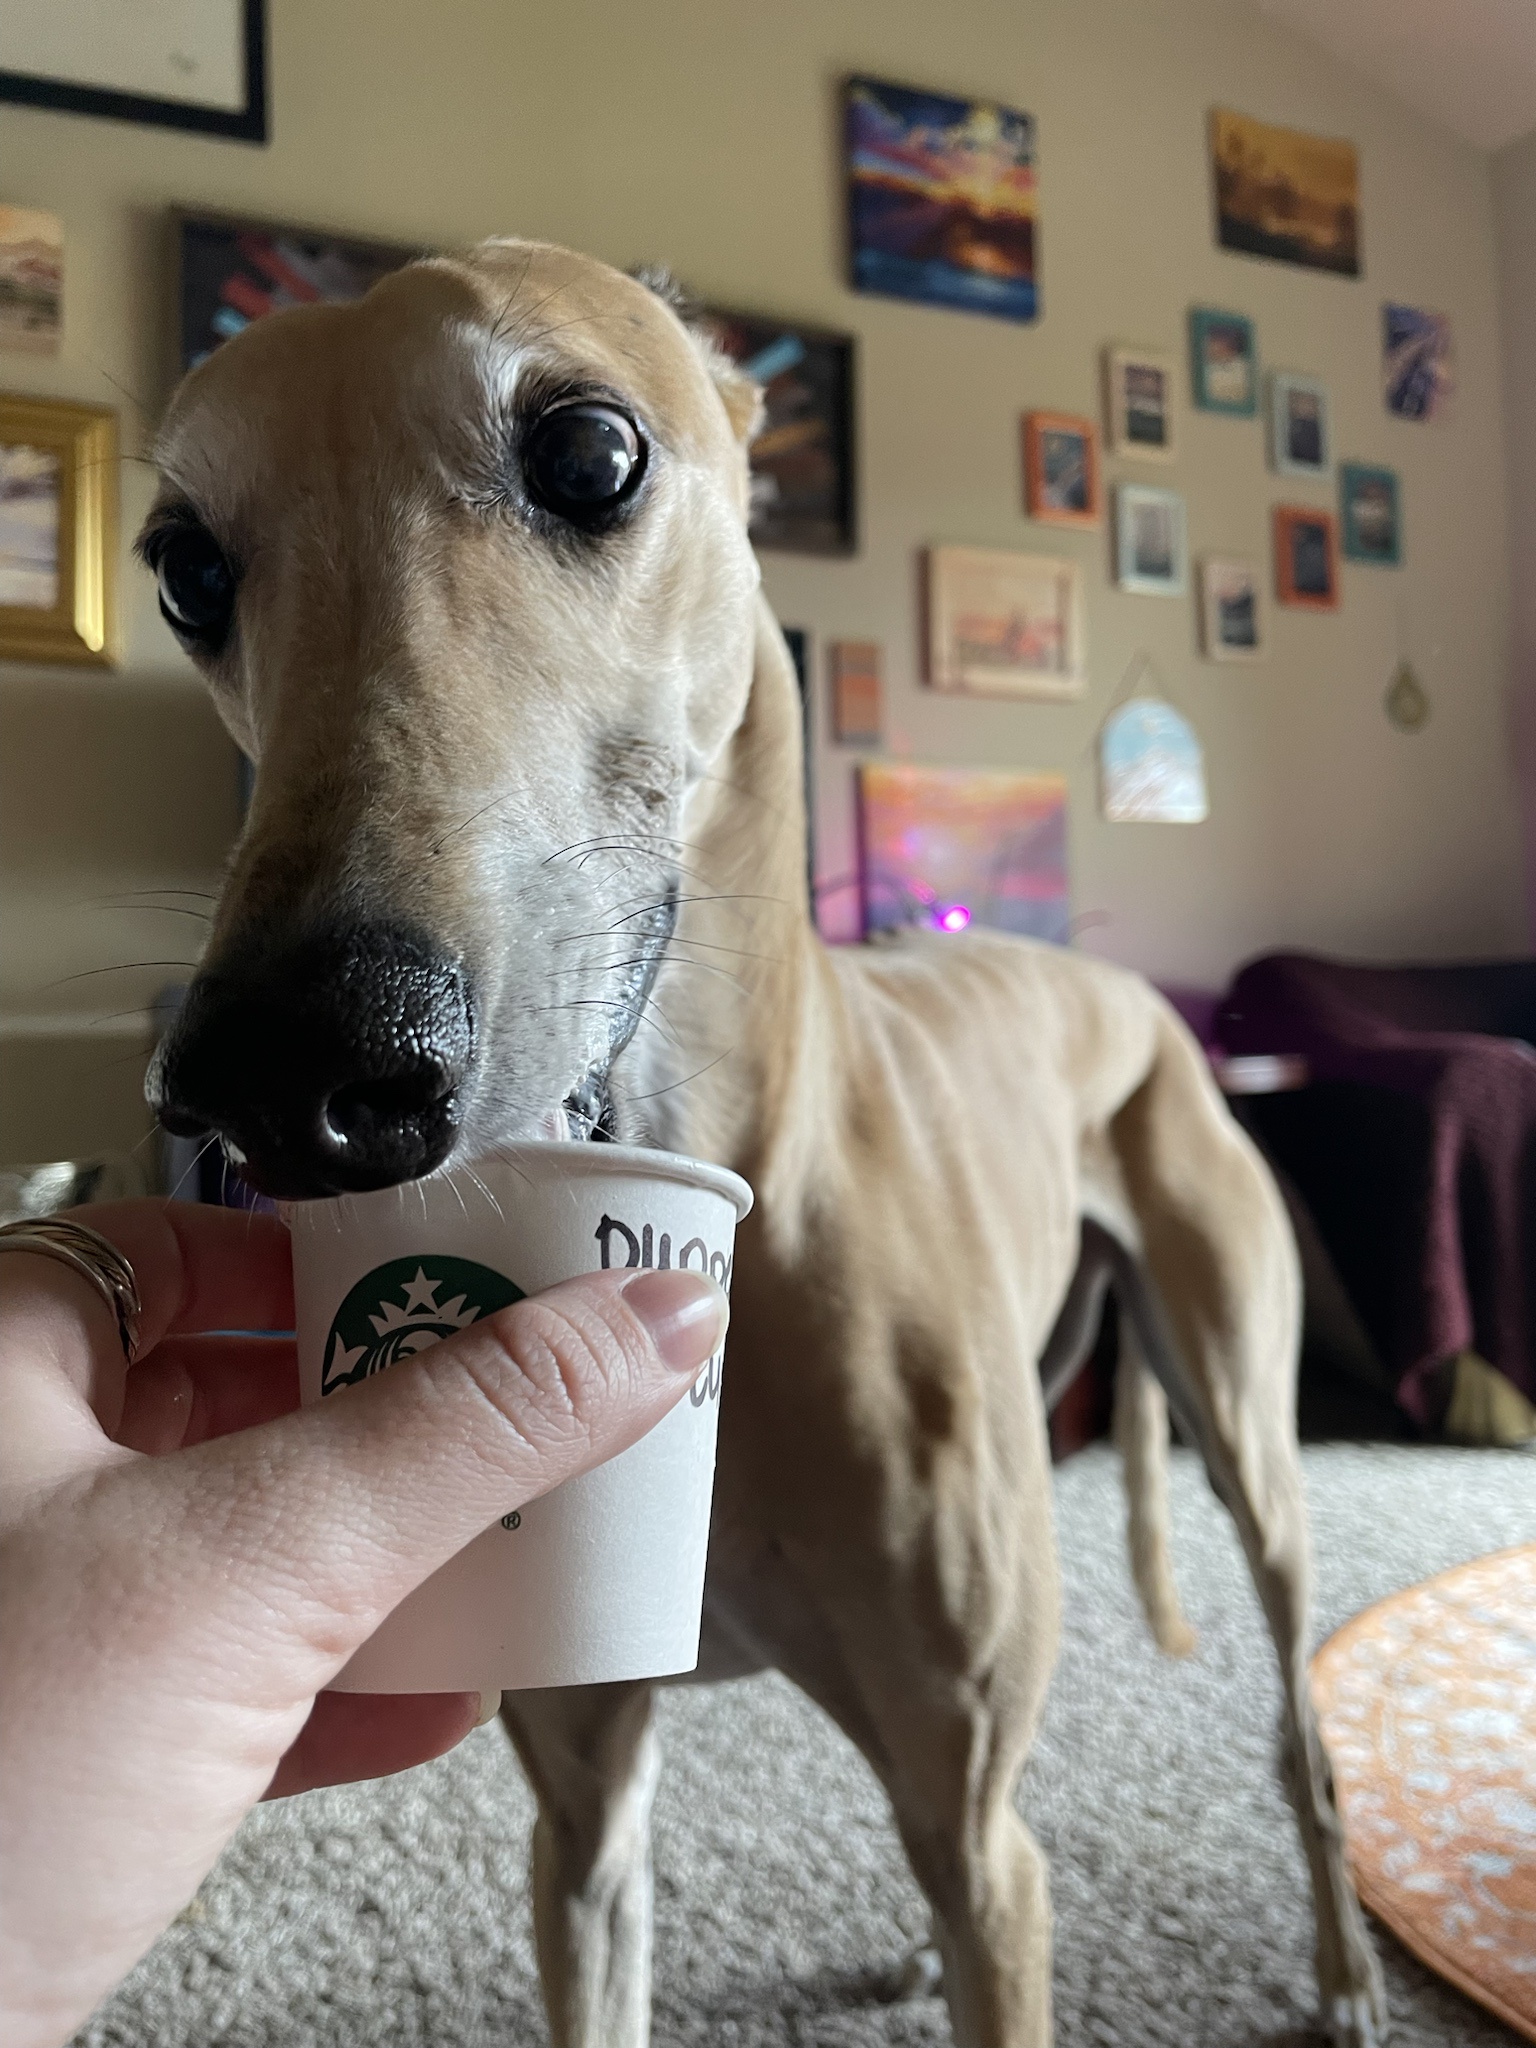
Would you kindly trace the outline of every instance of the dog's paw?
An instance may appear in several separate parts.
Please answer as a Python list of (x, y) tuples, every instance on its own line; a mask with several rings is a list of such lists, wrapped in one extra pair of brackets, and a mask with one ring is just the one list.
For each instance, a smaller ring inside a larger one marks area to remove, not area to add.
[(1324, 2035), (1330, 2048), (1383, 2048), (1388, 2038), (1388, 2025), (1383, 1984), (1377, 1979), (1360, 1988), (1337, 1993), (1329, 2000), (1324, 2017)]
[(887, 1994), (889, 2002), (896, 2003), (939, 1995), (942, 1986), (943, 1968), (940, 1952), (935, 1946), (925, 1945), (917, 1948), (891, 1973)]

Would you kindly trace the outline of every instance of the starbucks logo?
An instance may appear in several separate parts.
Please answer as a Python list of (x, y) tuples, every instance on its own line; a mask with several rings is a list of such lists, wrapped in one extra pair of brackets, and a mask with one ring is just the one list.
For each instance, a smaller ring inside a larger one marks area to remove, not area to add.
[(492, 1313), (523, 1298), (523, 1291), (495, 1270), (459, 1257), (427, 1255), (394, 1260), (371, 1271), (352, 1288), (338, 1310), (327, 1339), (321, 1382), (321, 1395), (359, 1382)]

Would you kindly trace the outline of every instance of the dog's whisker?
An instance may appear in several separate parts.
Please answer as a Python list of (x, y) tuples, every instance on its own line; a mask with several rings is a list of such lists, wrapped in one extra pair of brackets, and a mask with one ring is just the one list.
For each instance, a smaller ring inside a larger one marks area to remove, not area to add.
[(624, 1099), (629, 1104), (655, 1100), (689, 1085), (730, 1057), (737, 1049), (734, 1045), (727, 1048), (712, 1059), (691, 1073), (660, 1088), (643, 1094), (626, 1095)]
[(43, 990), (58, 988), (83, 979), (113, 973), (120, 973), (141, 970), (173, 968), (188, 971), (195, 971), (200, 962), (181, 960), (142, 960), (124, 962), (102, 967), (78, 971), (41, 985)]

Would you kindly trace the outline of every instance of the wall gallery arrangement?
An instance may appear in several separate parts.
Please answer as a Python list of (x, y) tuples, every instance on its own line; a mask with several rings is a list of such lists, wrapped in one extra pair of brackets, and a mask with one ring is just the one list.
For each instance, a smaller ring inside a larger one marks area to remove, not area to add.
[[(1191, 306), (1184, 368), (1166, 346), (1111, 341), (1102, 346), (1103, 452), (1116, 463), (1178, 465), (1181, 391), (1197, 414), (1263, 422), (1268, 469), (1289, 485), (1335, 486), (1336, 506), (1274, 501), (1269, 570), (1239, 554), (1212, 552), (1191, 567), (1184, 495), (1147, 476), (1116, 476), (1107, 517), (1099, 421), (1040, 403), (1020, 419), (1023, 515), (1043, 527), (1108, 531), (1114, 587), (1131, 598), (1196, 595), (1197, 648), (1212, 663), (1254, 663), (1267, 652), (1266, 586), (1282, 607), (1327, 614), (1341, 605), (1340, 562), (1393, 569), (1405, 560), (1403, 495), (1397, 472), (1377, 461), (1335, 459), (1327, 388), (1302, 368), (1263, 370), (1256, 322), (1238, 307)], [(842, 100), (848, 279), (855, 291), (1018, 322), (1037, 320), (1041, 304), (1035, 120), (1009, 105), (858, 76), (845, 81)], [(950, 932), (974, 921), (1066, 940), (1066, 785), (1058, 778), (865, 764), (858, 779), (866, 932), (917, 921)], [(111, 412), (0, 396), (0, 659), (109, 662), (115, 658), (115, 422)], [(706, 308), (700, 315), (720, 348), (763, 388), (765, 417), (750, 449), (754, 544), (835, 558), (858, 548), (855, 336), (767, 313)], [(929, 686), (948, 695), (1064, 702), (1087, 689), (1083, 563), (1068, 556), (937, 544), (923, 558), (923, 674)], [(253, 321), (283, 307), (351, 300), (424, 251), (403, 243), (188, 211), (172, 216), (179, 370), (191, 368)], [(1353, 280), (1363, 274), (1358, 160), (1354, 145), (1215, 109), (1207, 136), (1218, 248)], [(260, 0), (216, 0), (205, 12), (210, 98), (169, 112), (150, 78), (87, 82), (37, 63), (10, 68), (0, 29), (0, 99), (265, 140), (264, 22)], [(1196, 822), (1208, 815), (1203, 763), (1190, 720), (1146, 686), (1114, 704), (1099, 733), (1101, 811), (1113, 822)], [(64, 250), (59, 219), (37, 209), (0, 205), (0, 350), (39, 355), (59, 348)], [(1444, 420), (1456, 380), (1448, 315), (1388, 299), (1380, 308), (1383, 414), (1397, 423)], [(883, 744), (882, 647), (872, 639), (841, 639), (826, 648), (831, 738), (869, 752)], [(1386, 694), (1387, 717), (1402, 731), (1418, 730), (1430, 713), (1423, 687), (1404, 660)], [(812, 642), (804, 630), (787, 632), (809, 720)]]

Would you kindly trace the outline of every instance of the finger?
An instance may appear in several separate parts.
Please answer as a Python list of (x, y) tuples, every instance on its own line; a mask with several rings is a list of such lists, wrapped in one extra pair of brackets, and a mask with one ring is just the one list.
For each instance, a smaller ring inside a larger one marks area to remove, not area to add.
[(156, 1457), (239, 1430), (255, 1427), (294, 1410), (300, 1404), (296, 1346), (292, 1339), (236, 1336), (169, 1337), (127, 1375), (121, 1419), (113, 1435), (116, 1443)]
[(275, 1217), (191, 1203), (141, 1200), (92, 1206), (69, 1214), (118, 1245), (133, 1266), (143, 1307), (140, 1332), (141, 1356), (167, 1335), (223, 1330), (288, 1331), (294, 1326), (290, 1243), (286, 1229)]
[(379, 1695), (320, 1693), (300, 1734), (283, 1757), (263, 1797), (269, 1801), (320, 1787), (386, 1776), (437, 1757), (455, 1746), (483, 1720), (481, 1695), (474, 1693)]
[[(51, 1257), (9, 1255), (0, 1264), (0, 1292), (6, 1302), (0, 1380), (0, 1480), (15, 1489), (45, 1488), (111, 1456), (109, 1440), (120, 1429), (128, 1372), (115, 1324), (97, 1290), (85, 1278)], [(69, 1213), (122, 1249), (133, 1267), (143, 1306), (140, 1328), (140, 1356), (152, 1351), (167, 1330), (292, 1328), (291, 1255), (286, 1230), (273, 1218), (142, 1199)]]
[[(625, 1449), (673, 1407), (722, 1339), (728, 1310), (720, 1287), (700, 1273), (673, 1270), (590, 1274), (513, 1305), (326, 1403), (199, 1447), (165, 1467), (184, 1494), (185, 1539), (171, 1545), (191, 1575), (217, 1569), (227, 1597), (242, 1584), (251, 1600), (248, 1626), (268, 1642), (276, 1635), (312, 1653), (306, 1689), (319, 1690), (405, 1594), (503, 1514)], [(212, 1524), (224, 1531), (216, 1561), (196, 1534)]]

